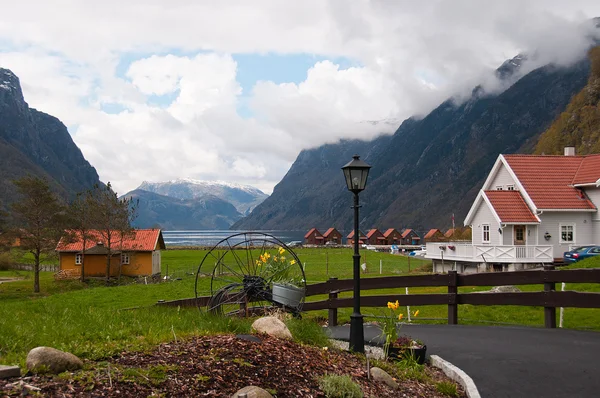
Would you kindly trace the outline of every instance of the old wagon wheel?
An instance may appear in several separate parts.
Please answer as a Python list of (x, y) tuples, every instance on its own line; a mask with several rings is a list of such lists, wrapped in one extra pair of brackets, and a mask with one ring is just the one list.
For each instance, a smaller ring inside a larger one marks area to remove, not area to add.
[[(211, 297), (207, 306), (209, 311), (218, 314), (248, 316), (263, 314), (274, 308), (281, 308), (296, 314), (300, 313), (304, 300), (304, 293), (306, 286), (305, 274), (299, 259), (291, 249), (272, 235), (255, 232), (245, 232), (232, 235), (222, 240), (206, 253), (200, 265), (196, 276), (195, 291), (197, 298), (202, 296), (202, 290), (210, 290)], [(210, 276), (210, 287), (207, 281)]]

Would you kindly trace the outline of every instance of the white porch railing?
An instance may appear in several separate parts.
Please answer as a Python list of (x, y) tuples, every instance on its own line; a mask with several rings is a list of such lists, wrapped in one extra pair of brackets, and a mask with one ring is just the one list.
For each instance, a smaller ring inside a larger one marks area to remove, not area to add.
[(475, 245), (463, 242), (432, 242), (426, 244), (427, 253), (425, 258), (430, 259), (442, 259), (450, 261), (486, 262), (503, 263), (549, 263), (553, 262), (553, 247), (550, 245), (529, 245), (525, 246), (513, 245), (504, 245), (500, 246), (486, 245)]

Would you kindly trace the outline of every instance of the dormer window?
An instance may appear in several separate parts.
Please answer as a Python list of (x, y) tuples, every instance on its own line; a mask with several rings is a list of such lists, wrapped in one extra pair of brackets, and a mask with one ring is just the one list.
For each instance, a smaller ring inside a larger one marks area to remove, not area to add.
[(511, 191), (515, 190), (514, 185), (507, 185), (507, 190)]
[(504, 189), (503, 188), (502, 186), (496, 186), (496, 190), (500, 191)]

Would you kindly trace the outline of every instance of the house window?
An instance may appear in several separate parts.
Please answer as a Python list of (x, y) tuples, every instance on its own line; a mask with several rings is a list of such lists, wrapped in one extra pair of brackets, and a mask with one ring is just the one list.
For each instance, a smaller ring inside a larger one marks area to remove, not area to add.
[(512, 191), (514, 190), (514, 185), (508, 185), (507, 188), (507, 190)]
[(573, 224), (567, 224), (563, 225), (560, 225), (560, 239), (561, 243), (571, 243), (575, 242), (575, 225)]
[(130, 258), (128, 253), (122, 253), (121, 256), (121, 264), (124, 265), (128, 265), (130, 262)]
[(500, 190), (499, 191), (503, 190), (503, 187), (501, 186), (496, 186), (496, 190)]
[(486, 224), (485, 224), (481, 227), (483, 227), (483, 240), (481, 240), (485, 243), (489, 243), (490, 241), (490, 225)]
[(75, 265), (81, 265), (82, 263), (82, 254), (78, 253), (80, 254), (76, 254), (75, 261)]

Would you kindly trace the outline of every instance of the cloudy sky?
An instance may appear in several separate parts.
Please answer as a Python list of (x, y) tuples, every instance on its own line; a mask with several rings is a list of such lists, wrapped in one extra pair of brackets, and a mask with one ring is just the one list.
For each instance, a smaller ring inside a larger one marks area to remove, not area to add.
[(162, 181), (185, 177), (252, 184), (270, 194), (301, 150), (345, 138), (371, 138), (379, 134), (391, 134), (406, 117), (425, 114), (450, 95), (461, 97), (479, 82), (495, 87), (490, 71), (522, 51), (536, 50), (537, 58), (528, 68), (547, 61), (568, 64), (583, 55), (589, 29), (583, 22), (600, 14), (600, 1), (529, 0), (365, 1), (291, 1), (108, 0), (98, 1), (78, 0), (0, 1), (0, 67), (9, 68), (19, 76), (28, 105), (62, 119), (73, 138), (105, 183), (110, 180), (120, 194), (136, 188), (143, 180)]

